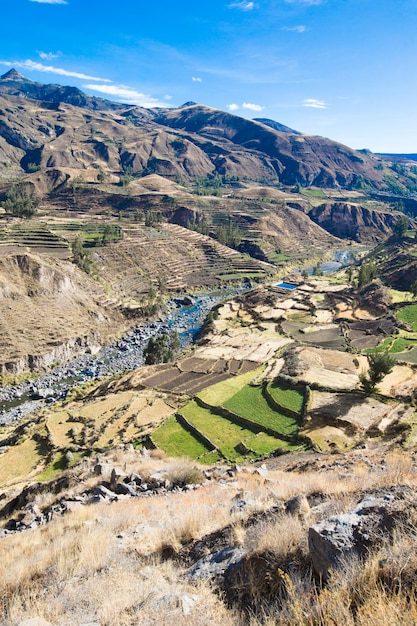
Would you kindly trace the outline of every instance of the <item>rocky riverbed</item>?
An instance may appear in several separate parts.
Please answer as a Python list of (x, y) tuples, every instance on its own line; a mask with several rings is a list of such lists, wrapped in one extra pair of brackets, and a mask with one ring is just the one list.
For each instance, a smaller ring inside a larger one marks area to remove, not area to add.
[(171, 331), (177, 331), (182, 350), (191, 344), (202, 325), (209, 311), (220, 301), (242, 291), (247, 287), (232, 290), (228, 289), (192, 297), (178, 298), (168, 302), (165, 316), (136, 327), (123, 337), (101, 349), (95, 356), (87, 354), (56, 367), (34, 379), (15, 386), (0, 388), (0, 426), (4, 426), (37, 410), (46, 403), (52, 403), (58, 399), (63, 398), (72, 387), (89, 379), (99, 379), (138, 368), (144, 364), (143, 352), (150, 338)]

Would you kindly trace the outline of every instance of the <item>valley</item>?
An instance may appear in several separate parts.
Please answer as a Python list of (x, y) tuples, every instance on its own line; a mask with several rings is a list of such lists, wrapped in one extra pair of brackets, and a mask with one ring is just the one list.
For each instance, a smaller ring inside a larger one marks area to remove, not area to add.
[[(83, 624), (228, 624), (238, 626), (374, 624), (365, 616), (397, 603), (400, 615), (416, 614), (413, 562), (403, 557), (415, 549), (417, 402), (417, 250), (416, 167), (409, 161), (352, 149), (326, 138), (306, 135), (267, 119), (249, 120), (191, 102), (175, 108), (143, 108), (88, 96), (77, 89), (34, 83), (13, 69), (0, 77), (0, 561), (1, 623), (28, 626), (34, 617), (41, 626)], [(320, 544), (352, 523), (353, 533), (334, 548)], [(373, 583), (358, 601), (358, 576)], [(351, 579), (344, 558), (359, 562)]]

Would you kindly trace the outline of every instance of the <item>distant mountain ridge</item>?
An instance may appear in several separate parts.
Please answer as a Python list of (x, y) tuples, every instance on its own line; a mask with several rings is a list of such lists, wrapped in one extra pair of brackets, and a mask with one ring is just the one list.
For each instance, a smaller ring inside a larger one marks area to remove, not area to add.
[[(362, 153), (323, 137), (305, 135), (266, 118), (251, 120), (189, 101), (177, 109), (147, 109), (135, 105), (118, 103), (87, 95), (77, 88), (52, 84), (46, 85), (27, 79), (13, 68), (0, 78), (0, 159), (28, 172), (35, 167), (42, 170), (70, 168), (84, 170), (99, 166), (110, 173), (128, 172), (138, 177), (153, 173), (172, 179), (180, 177), (187, 180), (197, 177), (231, 176), (269, 185), (293, 185), (349, 188), (361, 188), (365, 185), (377, 189), (384, 189), (384, 174), (378, 166), (380, 160), (371, 154)], [(34, 115), (28, 104), (28, 100), (39, 102), (38, 112)]]
[(93, 110), (116, 110), (125, 106), (105, 99), (87, 95), (76, 87), (70, 86), (62, 86), (58, 84), (45, 84), (36, 82), (29, 79), (24, 76), (13, 68), (6, 73), (0, 76), (0, 95), (24, 96), (36, 100), (41, 100), (56, 103), (64, 102), (75, 106), (82, 107)]
[(253, 118), (253, 122), (254, 121), (261, 123), (277, 131), (287, 133), (301, 135), (300, 132), (293, 129), (274, 120), (266, 118)]

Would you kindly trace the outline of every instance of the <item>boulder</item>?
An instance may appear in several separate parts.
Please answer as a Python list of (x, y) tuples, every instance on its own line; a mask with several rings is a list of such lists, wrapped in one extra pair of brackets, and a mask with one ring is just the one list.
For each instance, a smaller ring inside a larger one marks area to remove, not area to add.
[(187, 575), (194, 580), (199, 579), (206, 579), (218, 582), (222, 579), (227, 569), (233, 564), (238, 562), (242, 557), (244, 553), (242, 547), (234, 547), (228, 546), (223, 549), (215, 553), (204, 557), (187, 570)]
[[(377, 547), (383, 538), (391, 535), (397, 522), (406, 518), (412, 510), (417, 508), (417, 501), (407, 497), (407, 493), (399, 493), (400, 498), (396, 497), (395, 491), (384, 494), (371, 495), (363, 500), (351, 511), (344, 514), (332, 516), (309, 528), (308, 541), (310, 554), (315, 571), (326, 580), (331, 571), (341, 566), (351, 558), (363, 558), (372, 547)], [(404, 491), (406, 488), (397, 488)]]
[(112, 491), (108, 489), (102, 485), (98, 485), (94, 490), (90, 501), (92, 502), (109, 501), (113, 501), (117, 500), (117, 495)]
[(116, 494), (124, 495), (128, 495), (134, 497), (138, 494), (132, 485), (121, 482), (116, 485), (115, 490)]

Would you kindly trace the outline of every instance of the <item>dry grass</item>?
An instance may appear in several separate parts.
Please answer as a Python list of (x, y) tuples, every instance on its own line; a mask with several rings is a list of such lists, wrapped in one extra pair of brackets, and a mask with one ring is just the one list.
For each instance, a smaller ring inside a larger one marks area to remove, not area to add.
[[(123, 541), (122, 531), (143, 519), (143, 512), (134, 507), (98, 505), (81, 509), (65, 518), (29, 533), (8, 536), (0, 544), (0, 594), (3, 619), (0, 623), (10, 626), (30, 617), (41, 617), (61, 626), (97, 621), (102, 625), (171, 624), (170, 619), (179, 624), (232, 624), (231, 616), (207, 586), (197, 588), (180, 580), (180, 573), (169, 563), (161, 563), (154, 559), (142, 558), (131, 547), (131, 543)], [(191, 514), (188, 519), (176, 520), (179, 532), (194, 536), (199, 526), (198, 516), (193, 523)], [(183, 603), (181, 598), (184, 593), (194, 595), (195, 607), (188, 608), (187, 597)], [(165, 535), (169, 525), (165, 519)]]
[[(307, 549), (307, 524), (300, 519), (283, 514), (248, 527), (244, 520), (257, 510), (264, 510), (295, 495), (317, 495), (326, 502), (326, 508), (318, 512), (313, 510), (309, 523), (335, 512), (346, 512), (359, 501), (361, 492), (402, 484), (416, 485), (412, 453), (387, 452), (383, 463), (367, 462), (369, 451), (353, 451), (345, 471), (339, 465), (348, 456), (328, 455), (323, 462), (299, 472), (283, 467), (269, 471), (267, 477), (260, 475), (250, 466), (229, 479), (218, 482), (214, 479), (196, 490), (149, 498), (130, 499), (117, 503), (86, 506), (33, 531), (7, 536), (0, 541), (0, 625), (14, 626), (24, 619), (40, 617), (60, 626), (97, 622), (102, 626), (129, 626), (139, 624), (168, 624), (244, 626), (281, 626), (383, 626), (389, 614), (390, 625), (417, 624), (417, 606), (414, 587), (417, 568), (417, 520), (411, 519), (396, 533), (392, 542), (383, 544), (365, 563), (352, 562), (333, 576), (325, 588), (317, 584), (311, 571)], [(246, 555), (247, 575), (239, 583), (251, 612), (242, 614), (227, 608), (206, 583), (196, 587), (187, 582), (180, 567), (159, 557), (168, 548), (170, 553), (180, 555), (188, 544), (230, 524), (230, 545), (243, 547)], [(140, 456), (137, 452), (120, 448), (101, 456), (103, 463), (147, 476), (163, 468), (171, 479), (188, 481), (191, 473), (202, 471), (192, 463)], [(237, 498), (249, 502), (244, 511), (230, 514)], [(51, 503), (52, 495), (47, 493), (37, 499), (40, 506)], [(184, 593), (192, 595), (190, 608), (181, 598)], [(99, 479), (90, 472), (90, 485)]]

